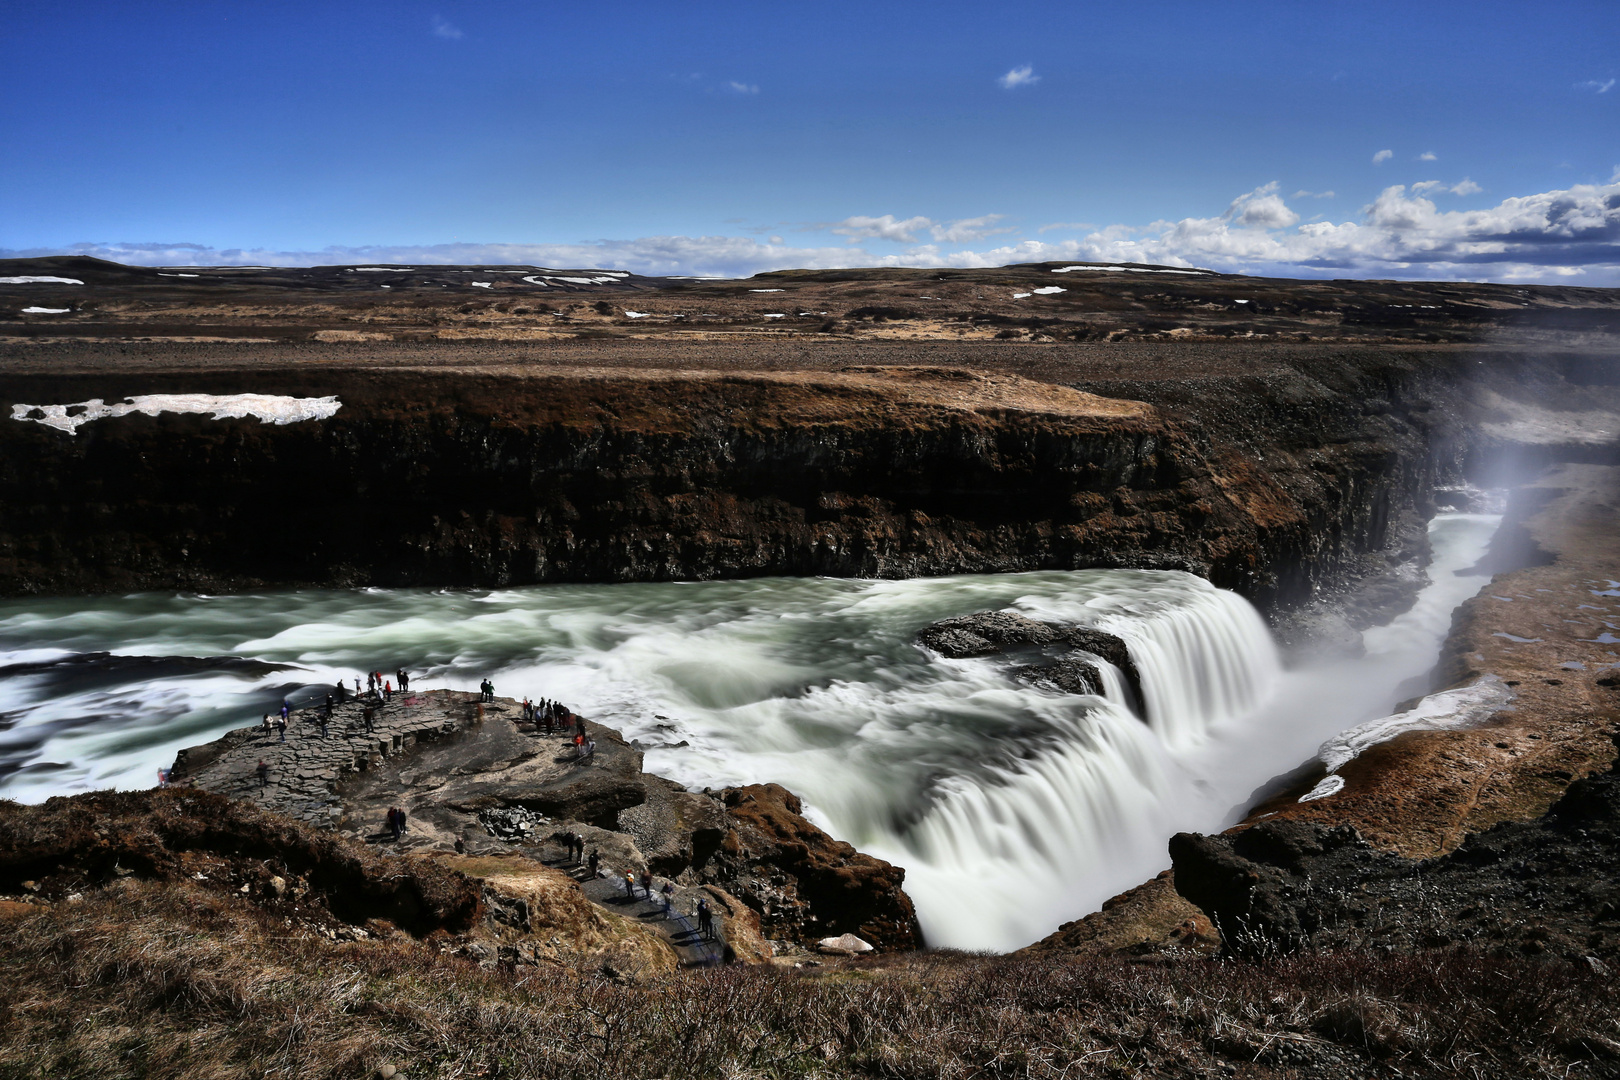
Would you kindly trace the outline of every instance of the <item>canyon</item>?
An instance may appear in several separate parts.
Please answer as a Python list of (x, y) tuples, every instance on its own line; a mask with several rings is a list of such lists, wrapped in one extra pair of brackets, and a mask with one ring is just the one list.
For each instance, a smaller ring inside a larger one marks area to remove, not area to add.
[[(198, 271), (184, 281), (85, 260), (30, 260), (0, 272), (82, 281), (45, 287), (66, 314), (0, 320), (0, 596), (21, 599), (168, 590), (209, 594), (287, 589), (478, 588), (809, 577), (884, 579), (1105, 569), (1185, 571), (1253, 603), (1290, 661), (1346, 653), (1415, 600), (1432, 557), (1426, 526), (1438, 511), (1473, 511), (1506, 494), (1503, 523), (1479, 565), (1495, 579), (1457, 611), (1438, 666), (1385, 723), (1258, 789), (1224, 836), (1165, 835), (1164, 872), (1024, 949), (1018, 963), (1120, 955), (1164, 962), (1392, 947), (1405, 955), (1473, 948), (1500, 959), (1533, 956), (1597, 970), (1618, 960), (1607, 896), (1581, 883), (1613, 863), (1614, 595), (1620, 575), (1620, 299), (1613, 291), (1450, 283), (1283, 282), (1158, 267), (1023, 266), (995, 270), (787, 272), (739, 282), (697, 282), (530, 268), (427, 268)], [(529, 807), (630, 839), (624, 853), (737, 907), (744, 958), (803, 964), (822, 931), (864, 933), (888, 956), (921, 940), (893, 867), (831, 840), (781, 787), (696, 793), (649, 775), (624, 805)], [(1141, 683), (1122, 642), (1051, 623), (974, 614), (923, 641), (948, 658), (1069, 644), (1083, 651), (1032, 674), (1071, 694), (1098, 693), (1097, 655)], [(324, 417), (283, 422), (154, 407), (93, 419), (91, 404), (185, 395), (335, 402)], [(445, 831), (434, 863), (488, 884), (480, 912), (516, 911), (500, 844), (452, 857)], [(578, 914), (574, 933), (616, 971), (668, 969), (656, 946)], [(849, 919), (809, 895), (816, 874), (862, 880), (885, 914)], [(1486, 687), (1494, 705), (1455, 721), (1425, 723), (1445, 693)], [(721, 841), (706, 879), (674, 820), (696, 814)], [(17, 918), (111, 879), (103, 858), (98, 883), (66, 875)], [(514, 937), (509, 921), (472, 961), (508, 963)], [(398, 783), (410, 754), (353, 783)], [(523, 881), (530, 908), (569, 886)], [(331, 802), (279, 809), (323, 826)], [(159, 803), (86, 813), (169, 814)], [(0, 300), (45, 293), (0, 285)]]

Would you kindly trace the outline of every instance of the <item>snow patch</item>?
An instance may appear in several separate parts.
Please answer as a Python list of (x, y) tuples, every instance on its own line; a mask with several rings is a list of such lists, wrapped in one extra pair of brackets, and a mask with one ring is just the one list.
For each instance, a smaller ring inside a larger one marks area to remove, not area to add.
[(1497, 676), (1488, 675), (1469, 686), (1441, 692), (1422, 698), (1412, 709), (1354, 727), (1323, 743), (1317, 755), (1330, 773), (1334, 773), (1367, 749), (1409, 731), (1444, 730), (1469, 727), (1481, 723), (1506, 706), (1513, 695)]
[(1013, 293), (1013, 299), (1018, 299), (1027, 298), (1033, 294), (1028, 292), (1024, 292), (1022, 293)]
[(56, 314), (69, 313), (71, 309), (67, 308), (52, 308), (37, 306), (30, 306), (22, 309), (22, 313), (29, 314)]
[(1156, 269), (1119, 265), (1076, 265), (1060, 268), (1055, 268), (1050, 272), (1057, 273), (1062, 273), (1078, 271), (1157, 273), (1196, 275), (1213, 275), (1213, 271), (1193, 269), (1184, 270), (1172, 269)]
[(482, 281), (476, 281), (469, 283), (471, 286), (476, 287), (491, 288), (494, 282)]
[(779, 288), (767, 288), (765, 289), (750, 289), (750, 293), (777, 293), (785, 291)]
[(84, 285), (83, 281), (66, 277), (33, 275), (0, 277), (0, 284), (20, 284), (49, 283), (73, 285)]
[(180, 272), (172, 273), (167, 273), (159, 272), (158, 276), (182, 278), (197, 278), (201, 275), (194, 273), (184, 273)]
[(1061, 293), (1066, 291), (1064, 287), (1051, 286), (1033, 289), (1034, 295), (1051, 295)]
[(634, 319), (647, 317), (650, 313), (626, 310), (624, 313), (626, 317)]
[(1345, 778), (1336, 774), (1330, 774), (1322, 779), (1307, 793), (1296, 800), (1302, 803), (1327, 797), (1337, 793), (1345, 787)]
[(125, 402), (108, 405), (100, 398), (78, 403), (41, 406), (15, 403), (12, 407), (12, 419), (37, 422), (74, 435), (81, 424), (106, 417), (117, 417), (136, 412), (155, 417), (163, 412), (211, 414), (213, 419), (255, 417), (263, 422), (285, 425), (308, 420), (330, 418), (341, 406), (337, 396), (313, 398), (255, 394), (218, 395), (200, 394), (131, 395)]

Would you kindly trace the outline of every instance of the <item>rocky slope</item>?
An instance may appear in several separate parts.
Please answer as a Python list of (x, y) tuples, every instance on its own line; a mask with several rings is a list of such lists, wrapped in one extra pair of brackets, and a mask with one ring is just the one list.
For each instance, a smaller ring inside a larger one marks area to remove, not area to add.
[(1176, 889), (1210, 915), (1232, 952), (1257, 959), (1305, 949), (1332, 950), (1382, 948), (1405, 953), (1471, 946), (1499, 955), (1555, 955), (1578, 963), (1588, 956), (1602, 970), (1620, 956), (1620, 771), (1611, 770), (1574, 782), (1545, 815), (1532, 821), (1506, 823), (1467, 836), (1461, 846), (1435, 859), (1411, 860), (1373, 848), (1352, 825), (1327, 826), (1299, 821), (1267, 821), (1228, 836), (1177, 835), (1170, 843)]

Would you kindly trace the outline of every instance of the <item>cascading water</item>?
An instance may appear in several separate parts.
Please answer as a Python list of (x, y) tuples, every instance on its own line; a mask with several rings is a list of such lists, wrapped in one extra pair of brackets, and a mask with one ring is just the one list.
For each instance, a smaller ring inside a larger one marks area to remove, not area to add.
[[(1397, 684), (1432, 665), (1446, 612), (1483, 581), (1452, 573), (1476, 560), (1496, 520), (1451, 514), (1436, 523), (1435, 583), (1410, 615), (1368, 638), (1368, 658), (1284, 674), (1263, 623), (1246, 602), (1185, 573), (1136, 571), (1078, 571), (891, 581), (788, 579), (672, 585), (567, 586), (482, 593), (372, 590), (227, 597), (130, 597), (0, 603), (0, 796), (28, 799), (110, 785), (145, 786), (178, 749), (255, 720), (288, 693), (372, 668), (410, 667), (416, 685), (470, 687), (487, 674), (502, 695), (555, 697), (643, 742), (649, 768), (695, 787), (774, 780), (801, 794), (812, 817), (839, 837), (902, 866), (930, 942), (994, 950), (1022, 945), (1162, 868), (1171, 831), (1222, 827), (1258, 784), (1306, 759), (1321, 740), (1388, 707)], [(1069, 695), (1013, 678), (1007, 660), (946, 660), (914, 644), (917, 629), (946, 617), (1009, 606), (1033, 618), (1095, 626), (1124, 638), (1140, 675), (1147, 721), (1132, 713), (1121, 678), (1104, 664), (1101, 696)], [(236, 656), (250, 661), (143, 659)]]

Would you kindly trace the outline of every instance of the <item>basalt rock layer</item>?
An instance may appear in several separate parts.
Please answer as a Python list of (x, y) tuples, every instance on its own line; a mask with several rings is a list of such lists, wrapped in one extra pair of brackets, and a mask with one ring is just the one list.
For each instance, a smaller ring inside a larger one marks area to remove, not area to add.
[[(1124, 566), (1192, 569), (1272, 610), (1295, 606), (1339, 583), (1423, 554), (1421, 527), (1438, 489), (1484, 467), (1515, 441), (1512, 405), (1465, 356), (1365, 352), (1253, 363), (1187, 356), (1114, 378), (1120, 364), (1089, 354), (1009, 365), (1005, 352), (970, 352), (930, 369), (895, 365), (916, 350), (895, 346), (869, 363), (831, 371), (679, 372), (650, 367), (519, 365), (397, 368), (378, 364), (172, 367), (117, 363), (58, 373), (14, 364), (0, 392), (0, 550), (0, 595), (180, 587), (216, 591), (281, 585), (507, 585), (575, 581), (649, 581), (792, 574), (883, 576)], [(334, 416), (283, 425), (173, 413), (98, 418), (70, 433), (30, 421), (30, 408), (139, 394), (200, 393), (338, 397)], [(1529, 359), (1498, 356), (1489, 371), (1506, 392)], [(950, 365), (964, 361), (1017, 366), (1037, 377)], [(1565, 380), (1560, 367), (1537, 361), (1543, 380)], [(1492, 435), (1478, 421), (1499, 413), (1506, 427)]]

